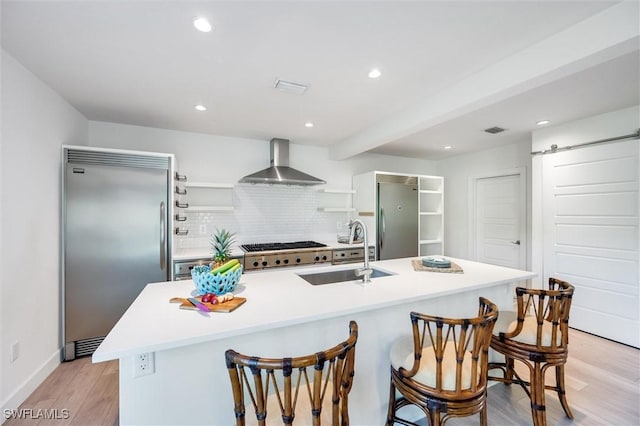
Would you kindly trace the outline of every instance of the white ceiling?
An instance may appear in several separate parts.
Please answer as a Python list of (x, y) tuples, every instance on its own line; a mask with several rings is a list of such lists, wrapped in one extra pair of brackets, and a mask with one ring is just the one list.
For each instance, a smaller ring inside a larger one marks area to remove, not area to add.
[[(264, 140), (279, 136), (295, 143), (329, 146), (335, 158), (344, 158), (364, 151), (432, 159), (528, 140), (537, 120), (549, 118), (554, 124), (640, 103), (638, 40), (605, 35), (609, 21), (613, 29), (626, 27), (607, 15), (619, 2), (581, 1), (456, 1), (452, 2), (420, 1), (344, 1), (340, 2), (286, 1), (95, 1), (2, 1), (2, 47), (83, 113), (88, 119)], [(567, 39), (572, 27), (585, 32), (589, 25), (595, 27), (594, 39), (609, 42), (597, 47), (583, 38), (563, 47), (567, 55), (537, 54), (536, 63), (553, 65), (564, 72), (547, 71), (513, 80), (520, 71), (491, 80), (504, 83), (476, 91), (474, 99), (451, 101), (455, 92), (497, 68), (497, 64), (509, 64), (544, 43)], [(272, 87), (277, 77), (310, 86), (303, 95), (280, 92)], [(191, 23), (194, 16), (206, 16), (216, 28), (210, 33), (197, 32)], [(495, 125), (509, 130), (493, 137), (481, 130)], [(367, 72), (375, 66), (383, 72), (379, 80), (368, 79)], [(631, 34), (639, 26), (637, 12), (631, 23)], [(206, 113), (193, 110), (196, 103), (208, 106)], [(426, 111), (421, 120), (401, 120)], [(442, 151), (443, 145), (454, 145), (454, 150)], [(312, 129), (303, 126), (308, 120), (316, 124)]]

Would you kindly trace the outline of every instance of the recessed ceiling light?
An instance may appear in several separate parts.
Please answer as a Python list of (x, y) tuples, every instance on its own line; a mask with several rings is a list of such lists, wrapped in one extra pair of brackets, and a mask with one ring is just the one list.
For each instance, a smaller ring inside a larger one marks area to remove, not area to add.
[(212, 30), (212, 26), (206, 18), (200, 17), (196, 17), (193, 21), (195, 28), (202, 32), (209, 32)]
[(535, 123), (538, 125), (545, 125), (550, 123), (550, 120), (542, 120)]
[(443, 149), (445, 150), (449, 150), (453, 148), (452, 146), (444, 146)]
[(305, 127), (310, 128), (311, 128), (315, 125), (311, 122), (306, 122), (305, 125)]
[(373, 79), (377, 78), (381, 76), (381, 71), (378, 69), (373, 69), (369, 72), (368, 76)]
[(196, 105), (194, 108), (199, 111), (205, 111), (207, 110), (206, 106), (199, 104), (200, 105)]

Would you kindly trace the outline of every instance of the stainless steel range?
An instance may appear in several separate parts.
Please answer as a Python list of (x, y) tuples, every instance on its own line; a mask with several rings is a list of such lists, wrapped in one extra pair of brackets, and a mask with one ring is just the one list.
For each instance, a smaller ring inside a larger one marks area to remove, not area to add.
[(295, 241), (297, 242), (273, 243), (249, 244), (244, 244), (240, 246), (245, 252), (244, 259), (244, 269), (248, 271), (252, 270), (276, 267), (318, 264), (328, 262), (332, 262), (333, 250), (324, 244), (313, 241)]

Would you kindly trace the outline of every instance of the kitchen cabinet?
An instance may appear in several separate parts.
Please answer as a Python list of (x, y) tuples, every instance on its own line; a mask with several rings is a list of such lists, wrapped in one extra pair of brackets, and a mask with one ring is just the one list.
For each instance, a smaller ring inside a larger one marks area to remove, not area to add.
[[(394, 238), (395, 228), (403, 230), (412, 233), (409, 238), (405, 236), (396, 238), (396, 241), (390, 240), (388, 246), (396, 246), (396, 248), (406, 248), (409, 243), (411, 253), (403, 253), (403, 256), (443, 255), (444, 251), (443, 237), (444, 219), (444, 178), (440, 176), (395, 173), (378, 171), (371, 171), (353, 177), (353, 187), (354, 191), (353, 204), (358, 216), (367, 226), (371, 241), (376, 243), (376, 259), (385, 259), (381, 249), (384, 245), (382, 239)], [(386, 212), (381, 200), (381, 184), (383, 187), (395, 185), (399, 187), (410, 186), (416, 193), (411, 203), (398, 201), (386, 207)], [(391, 229), (389, 225), (393, 215), (409, 214), (404, 218), (399, 218), (399, 226)]]

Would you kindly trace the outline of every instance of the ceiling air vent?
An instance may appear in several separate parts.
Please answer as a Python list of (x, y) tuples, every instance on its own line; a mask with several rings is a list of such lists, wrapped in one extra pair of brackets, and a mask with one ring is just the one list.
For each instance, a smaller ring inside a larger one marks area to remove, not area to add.
[(494, 126), (495, 127), (488, 128), (484, 130), (486, 132), (491, 134), (495, 134), (500, 133), (506, 130), (506, 129), (500, 127)]
[(305, 92), (307, 88), (307, 86), (303, 84), (292, 82), (287, 81), (279, 79), (276, 79), (274, 86), (274, 88), (284, 92), (292, 93), (301, 94)]

